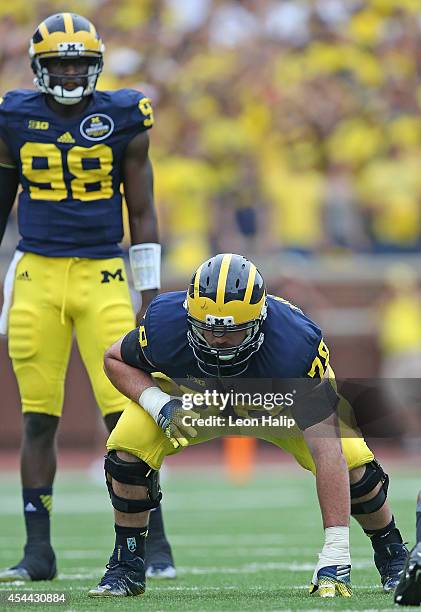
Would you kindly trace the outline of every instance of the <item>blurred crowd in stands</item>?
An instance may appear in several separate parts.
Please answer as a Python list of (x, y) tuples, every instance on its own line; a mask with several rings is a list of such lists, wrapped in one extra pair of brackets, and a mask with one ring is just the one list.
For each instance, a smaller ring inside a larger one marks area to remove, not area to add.
[(99, 88), (138, 87), (154, 101), (156, 124), (151, 135), (158, 207), (167, 264), (181, 272), (188, 271), (211, 253), (228, 250), (260, 255), (285, 251), (302, 254), (350, 252), (375, 253), (411, 253), (421, 250), (421, 6), (418, 0), (73, 0), (69, 3), (56, 0), (15, 0), (0, 5), (0, 91), (31, 86), (32, 78), (27, 53), (28, 41), (39, 21), (50, 14), (71, 8), (93, 20), (106, 45), (105, 66)]

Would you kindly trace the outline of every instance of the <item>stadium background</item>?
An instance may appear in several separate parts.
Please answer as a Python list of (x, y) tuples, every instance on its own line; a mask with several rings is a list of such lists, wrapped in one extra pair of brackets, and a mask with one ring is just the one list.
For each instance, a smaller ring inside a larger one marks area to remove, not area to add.
[[(421, 12), (418, 0), (70, 0), (0, 1), (0, 92), (33, 85), (26, 48), (37, 23), (52, 13), (71, 9), (93, 20), (106, 44), (105, 67), (99, 88), (136, 87), (152, 98), (157, 122), (151, 133), (157, 203), (163, 247), (163, 289), (184, 289), (193, 269), (210, 254), (226, 251), (244, 253), (258, 263), (271, 291), (299, 305), (322, 325), (337, 375), (344, 378), (419, 377), (421, 372), (421, 327), (419, 283), (421, 256)], [(239, 490), (220, 476), (228, 464), (218, 442), (196, 447), (169, 460), (169, 477), (164, 482), (167, 526), (181, 576), (175, 587), (152, 587), (142, 606), (145, 610), (254, 609), (304, 608), (313, 606), (300, 592), (310, 576), (322, 539), (314, 487), (289, 458), (266, 445), (258, 445), (255, 476)], [(74, 594), (74, 609), (88, 610), (85, 594), (101, 574), (110, 546), (111, 513), (104, 488), (101, 467), (105, 433), (75, 346), (69, 370), (65, 408), (59, 439), (59, 470), (54, 505), (53, 534), (60, 560), (60, 582), (48, 587)], [(387, 420), (377, 393), (359, 406), (361, 417), (377, 418), (370, 442), (392, 474), (391, 501), (407, 538), (412, 544), (414, 497), (419, 486), (420, 406), (389, 402)], [(21, 416), (15, 382), (3, 338), (0, 343), (0, 473), (2, 525), (0, 560), (4, 566), (14, 563), (23, 541), (18, 472), (18, 454)], [(354, 580), (359, 596), (348, 608), (388, 609), (390, 599), (380, 595), (367, 541), (353, 523)], [(16, 214), (12, 215), (0, 252), (0, 283), (17, 242)], [(237, 470), (248, 461), (234, 448)]]
[[(151, 135), (158, 211), (163, 248), (163, 289), (184, 288), (194, 267), (214, 252), (242, 252), (258, 263), (271, 291), (298, 304), (323, 327), (338, 377), (413, 377), (421, 372), (421, 320), (419, 316), (419, 289), (421, 213), (421, 100), (420, 65), (421, 14), (417, 0), (327, 0), (313, 1), (241, 0), (92, 0), (88, 2), (71, 1), (71, 9), (93, 19), (106, 44), (105, 67), (99, 88), (136, 87), (152, 98), (157, 121)], [(0, 4), (0, 91), (33, 86), (26, 48), (36, 24), (51, 13), (70, 8), (62, 1), (17, 1)], [(103, 434), (76, 350), (70, 368), (64, 421), (61, 431), (61, 447), (90, 448), (94, 433)], [(0, 448), (17, 448), (20, 424), (18, 396), (3, 340), (0, 344), (0, 379), (4, 397)], [(17, 239), (16, 218), (13, 213), (0, 253), (0, 279), (3, 278)], [(398, 414), (385, 432), (397, 437), (407, 430)]]

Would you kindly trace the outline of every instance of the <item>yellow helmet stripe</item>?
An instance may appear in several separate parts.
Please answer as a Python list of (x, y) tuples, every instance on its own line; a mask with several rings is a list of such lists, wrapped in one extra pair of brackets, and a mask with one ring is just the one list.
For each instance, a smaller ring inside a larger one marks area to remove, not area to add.
[(73, 22), (72, 17), (70, 13), (63, 13), (63, 17), (65, 26), (65, 32), (68, 33), (74, 33)]
[(199, 296), (199, 285), (201, 272), (203, 265), (203, 264), (198, 268), (194, 281), (194, 299), (197, 299)]
[(49, 32), (46, 25), (45, 26), (45, 22), (42, 22), (39, 26), (39, 30), (44, 40), (49, 36)]
[(230, 262), (231, 262), (232, 254), (225, 254), (222, 260), (219, 276), (217, 288), (216, 299), (216, 304), (220, 306), (224, 306), (224, 300), (225, 294), (226, 284)]
[(245, 304), (249, 304), (253, 290), (254, 282), (257, 270), (255, 265), (250, 262), (250, 268), (249, 273), (246, 290), (244, 298), (244, 302)]

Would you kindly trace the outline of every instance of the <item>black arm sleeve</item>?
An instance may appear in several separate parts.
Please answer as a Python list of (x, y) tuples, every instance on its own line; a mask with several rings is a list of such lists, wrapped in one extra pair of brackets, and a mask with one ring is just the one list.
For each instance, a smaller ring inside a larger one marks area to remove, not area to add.
[(157, 371), (157, 368), (152, 365), (145, 357), (139, 342), (139, 328), (136, 328), (127, 334), (124, 338), (121, 345), (121, 356), (123, 361), (129, 365), (149, 373)]
[(19, 176), (17, 168), (9, 168), (0, 165), (0, 244), (1, 244), (10, 212), (14, 203), (19, 182)]
[(306, 390), (300, 398), (298, 396), (291, 409), (291, 413), (301, 431), (321, 422), (333, 414), (336, 410), (339, 398), (329, 379), (317, 379), (309, 381), (307, 378), (306, 382), (311, 383), (312, 387), (310, 390)]

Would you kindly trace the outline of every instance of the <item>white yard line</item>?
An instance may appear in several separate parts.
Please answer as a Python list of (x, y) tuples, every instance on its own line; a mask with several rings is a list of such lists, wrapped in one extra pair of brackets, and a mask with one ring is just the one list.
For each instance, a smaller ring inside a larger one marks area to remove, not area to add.
[[(218, 574), (222, 575), (231, 574), (229, 575), (252, 574), (266, 571), (281, 570), (305, 572), (312, 572), (314, 569), (314, 563), (306, 563), (268, 562), (254, 562), (235, 567), (215, 566), (177, 566), (177, 571), (179, 575), (207, 575)], [(85, 580), (97, 576), (105, 569), (101, 567), (96, 571), (89, 567), (86, 572), (80, 573), (80, 568), (77, 573), (71, 573), (59, 574), (59, 579), (68, 580)], [(371, 560), (358, 559), (353, 562), (353, 569), (366, 569), (374, 566)]]
[[(288, 496), (276, 495), (264, 499), (258, 494), (252, 495), (248, 492), (242, 491), (231, 495), (224, 495), (224, 503), (221, 503), (221, 499), (216, 495), (209, 493), (191, 496), (187, 502), (185, 494), (171, 494), (166, 501), (167, 512), (203, 512), (207, 511), (212, 513), (221, 512), (227, 514), (244, 510), (262, 509), (301, 508), (305, 501), (305, 496), (297, 493), (289, 493)], [(58, 494), (53, 497), (53, 514), (111, 514), (112, 510), (109, 499), (106, 495), (99, 492), (93, 492), (80, 495), (70, 493)], [(0, 508), (0, 515), (20, 515), (22, 502), (20, 495), (2, 495), (2, 502)]]
[[(266, 571), (281, 570), (300, 572), (312, 572), (314, 569), (314, 563), (309, 563), (265, 562), (254, 562), (235, 567), (213, 566), (177, 566), (177, 572), (181, 575), (210, 575), (214, 574), (225, 575), (230, 575), (253, 574)], [(100, 578), (104, 571), (104, 565), (97, 568), (85, 568), (79, 567), (77, 572), (72, 572), (60, 573), (57, 580), (88, 580)], [(371, 560), (356, 559), (353, 563), (353, 569), (365, 569), (373, 566)], [(55, 582), (52, 590), (56, 590), (60, 582)], [(0, 590), (6, 590), (7, 583), (3, 583)], [(17, 585), (24, 585), (29, 588), (27, 583), (23, 582), (13, 584)], [(294, 588), (305, 588), (303, 587), (291, 587)], [(181, 590), (186, 587), (180, 587)]]

